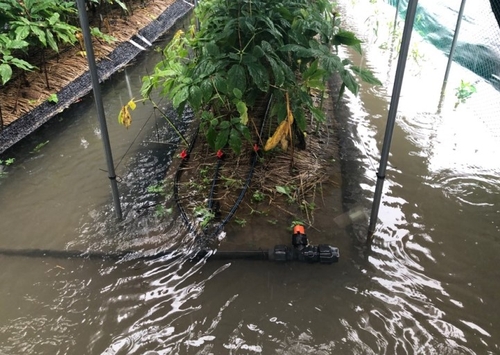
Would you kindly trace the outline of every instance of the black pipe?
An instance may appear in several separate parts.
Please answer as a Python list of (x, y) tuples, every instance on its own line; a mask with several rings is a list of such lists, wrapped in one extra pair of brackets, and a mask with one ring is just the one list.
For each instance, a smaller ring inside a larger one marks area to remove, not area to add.
[(213, 179), (211, 186), (211, 187), (208, 200), (208, 208), (211, 212), (212, 211), (214, 207), (214, 197), (217, 184), (219, 177), (219, 172), (222, 159), (222, 157), (218, 158)]
[(273, 254), (273, 250), (254, 250), (232, 251), (216, 251), (204, 249), (196, 252), (185, 254), (176, 249), (169, 249), (152, 254), (145, 254), (131, 250), (111, 252), (106, 252), (94, 251), (90, 252), (74, 250), (31, 249), (8, 249), (0, 248), (0, 256), (35, 258), (68, 259), (108, 260), (115, 261), (121, 260), (129, 256), (131, 260), (151, 260), (166, 256), (174, 256), (172, 260), (176, 259), (181, 256), (187, 256), (191, 259), (198, 260), (209, 255), (208, 260), (274, 260)]
[(37, 249), (8, 249), (0, 248), (0, 256), (13, 257), (63, 259), (72, 260), (76, 259), (106, 261), (119, 261), (124, 259), (127, 261), (145, 261), (157, 259), (161, 257), (170, 256), (170, 262), (184, 256), (189, 260), (196, 261), (206, 258), (206, 260), (219, 260), (228, 261), (241, 260), (266, 261), (266, 260), (279, 262), (292, 261), (299, 261), (309, 263), (314, 263), (331, 264), (339, 261), (339, 253), (338, 248), (327, 245), (321, 245), (315, 246), (309, 245), (302, 249), (296, 248), (292, 248), (282, 245), (278, 245), (271, 249), (248, 250), (221, 251), (206, 249), (201, 249), (197, 251), (189, 251), (183, 252), (176, 249), (169, 249), (150, 254), (130, 250), (111, 252), (67, 250)]

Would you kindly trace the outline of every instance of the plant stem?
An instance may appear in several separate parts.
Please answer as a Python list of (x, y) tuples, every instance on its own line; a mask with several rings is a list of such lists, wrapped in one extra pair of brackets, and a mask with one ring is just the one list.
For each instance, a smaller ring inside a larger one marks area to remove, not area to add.
[(159, 107), (158, 106), (154, 101), (150, 99), (150, 100), (153, 105), (154, 109), (157, 109), (160, 113), (166, 120), (176, 133), (187, 146), (189, 146), (189, 144), (187, 140), (184, 135), (180, 132), (173, 122), (169, 119), (165, 112)]

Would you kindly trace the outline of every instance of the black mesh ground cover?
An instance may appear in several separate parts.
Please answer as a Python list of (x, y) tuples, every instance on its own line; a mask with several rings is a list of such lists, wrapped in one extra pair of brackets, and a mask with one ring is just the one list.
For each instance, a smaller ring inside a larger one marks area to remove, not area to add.
[[(79, 99), (89, 93), (92, 89), (91, 77), (89, 71), (87, 71), (57, 93), (59, 101), (55, 104), (45, 102), (19, 118), (3, 129), (0, 133), (0, 154), (24, 138), (32, 133), (56, 115), (64, 110)], [(192, 5), (183, 0), (178, 0), (167, 8), (161, 15), (139, 31), (138, 34), (152, 43), (176, 24), (176, 22), (184, 18), (192, 9)], [(99, 78), (101, 82), (107, 79), (113, 74), (125, 66), (139, 54), (142, 50), (127, 41), (122, 43), (111, 53), (97, 64)], [(135, 34), (131, 40), (147, 48), (146, 43)]]

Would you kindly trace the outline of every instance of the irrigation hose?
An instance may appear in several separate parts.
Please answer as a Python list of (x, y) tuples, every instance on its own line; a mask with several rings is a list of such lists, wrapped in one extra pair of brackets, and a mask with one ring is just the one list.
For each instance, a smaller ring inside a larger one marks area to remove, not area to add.
[[(198, 241), (207, 239), (210, 240), (218, 235), (233, 216), (243, 199), (252, 179), (256, 163), (258, 159), (258, 154), (254, 151), (252, 154), (251, 166), (244, 185), (235, 203), (227, 215), (211, 233), (207, 236), (203, 231), (203, 235), (200, 235), (198, 231), (189, 219), (183, 207), (180, 202), (180, 199), (178, 194), (179, 190), (179, 182), (183, 169), (187, 163), (190, 154), (194, 146), (199, 131), (198, 127), (188, 150), (188, 159), (183, 159), (175, 175), (174, 182), (174, 198), (182, 219), (187, 227), (189, 232), (194, 233), (195, 237)], [(270, 95), (266, 108), (263, 119), (261, 122), (259, 134), (262, 136), (264, 126), (269, 114), (271, 105), (273, 99), (273, 95)], [(218, 174), (220, 159), (219, 159), (212, 183), (212, 188), (210, 192), (209, 204), (213, 197), (214, 191)]]
[(42, 258), (63, 259), (106, 260), (117, 261), (125, 259), (132, 261), (143, 260), (153, 260), (158, 258), (167, 256), (172, 257), (168, 260), (175, 260), (182, 256), (186, 256), (192, 260), (198, 260), (209, 255), (208, 260), (274, 260), (273, 250), (256, 250), (234, 251), (218, 251), (214, 253), (212, 250), (202, 249), (194, 253), (183, 253), (176, 249), (169, 249), (150, 254), (141, 253), (130, 250), (126, 251), (104, 252), (95, 251), (93, 252), (87, 252), (75, 250), (30, 249), (8, 249), (0, 248), (0, 255), (10, 257)]

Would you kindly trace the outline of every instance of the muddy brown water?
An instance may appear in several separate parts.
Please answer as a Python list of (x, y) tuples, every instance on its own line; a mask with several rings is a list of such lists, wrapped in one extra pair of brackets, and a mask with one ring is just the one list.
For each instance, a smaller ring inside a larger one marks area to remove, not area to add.
[[(191, 261), (181, 256), (171, 255), (145, 260), (139, 257), (176, 246), (181, 251), (191, 249), (191, 241), (176, 213), (164, 218), (155, 217), (153, 205), (160, 200), (146, 188), (160, 180), (171, 169), (177, 141), (170, 129), (145, 106), (139, 106), (129, 131), (117, 125), (116, 116), (121, 104), (138, 95), (141, 77), (156, 59), (150, 52), (104, 85), (103, 91), (114, 154), (124, 209), (124, 221), (115, 223), (100, 138), (91, 96), (85, 99), (6, 153), (17, 160), (0, 181), (0, 247), (6, 249), (30, 248), (95, 251), (134, 250), (138, 253), (119, 260), (8, 256), (0, 256), (0, 354), (493, 354), (500, 353), (498, 259), (500, 252), (500, 179), (491, 138), (476, 121), (463, 119), (459, 111), (436, 115), (423, 100), (416, 110), (410, 94), (417, 83), (435, 76), (434, 72), (418, 77), (407, 76), (393, 143), (377, 230), (371, 250), (360, 242), (366, 234), (366, 223), (356, 219), (342, 230), (333, 222), (341, 213), (368, 211), (373, 194), (377, 164), (387, 113), (391, 78), (389, 70), (386, 88), (363, 87), (359, 98), (348, 95), (338, 111), (344, 210), (315, 215), (319, 228), (330, 232), (341, 251), (341, 262), (331, 265), (253, 261)], [(375, 51), (366, 51), (367, 64), (381, 76), (388, 71), (377, 63), (387, 61)], [(233, 236), (253, 234), (254, 228), (235, 228)], [(263, 224), (257, 229), (259, 239), (269, 230)], [(36, 151), (37, 144), (49, 142)]]

